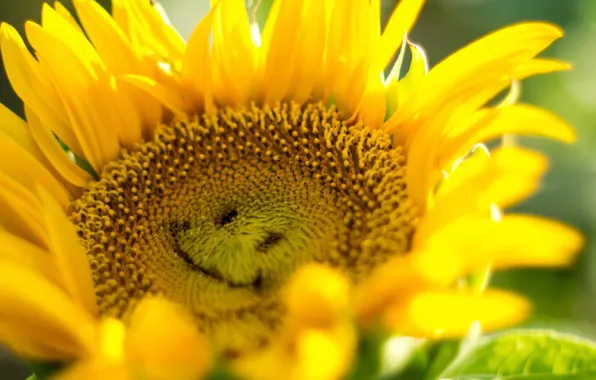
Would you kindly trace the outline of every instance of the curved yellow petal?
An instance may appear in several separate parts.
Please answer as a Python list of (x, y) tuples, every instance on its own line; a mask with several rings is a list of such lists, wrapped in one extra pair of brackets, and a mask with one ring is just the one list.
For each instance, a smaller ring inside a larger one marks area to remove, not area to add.
[[(0, 103), (0, 139), (10, 139), (20, 147), (19, 152), (24, 155), (28, 154), (46, 168), (48, 172), (62, 183), (68, 181), (63, 181), (63, 176), (47, 157), (40, 147), (40, 141), (36, 141), (31, 131), (30, 126), (23, 120), (3, 105)], [(68, 201), (68, 197), (63, 198), (61, 194), (71, 189), (65, 189), (58, 187), (53, 190), (60, 202)], [(54, 144), (59, 145), (55, 136), (51, 136)], [(48, 128), (44, 128), (45, 133), (52, 134)], [(63, 149), (58, 146), (61, 154), (65, 156)], [(5, 163), (6, 167), (12, 166), (12, 163)], [(0, 170), (4, 167), (0, 163)], [(45, 185), (53, 186), (46, 182)]]
[(77, 30), (81, 33), (83, 34), (83, 30), (82, 30), (77, 22), (70, 12), (63, 4), (58, 1), (54, 1), (54, 7), (55, 11), (67, 21)]
[[(386, 124), (388, 130), (395, 131), (400, 142), (416, 131), (422, 121), (436, 114), (438, 110), (445, 107), (444, 103), (466, 98), (465, 94), (469, 92), (476, 92), (511, 77), (517, 66), (524, 64), (547, 47), (554, 41), (562, 36), (561, 29), (552, 25), (544, 23), (522, 23), (501, 29), (482, 38), (451, 55), (431, 69), (409, 101), (404, 104)], [(403, 130), (395, 130), (399, 125)]]
[(461, 266), (461, 276), (489, 266), (497, 268), (540, 266), (548, 267), (570, 265), (584, 244), (584, 239), (578, 231), (561, 223), (536, 216), (517, 214), (505, 214), (498, 221), (488, 217), (472, 217), (460, 219), (435, 232), (423, 242), (424, 248), (435, 255), (442, 255), (446, 252), (452, 252), (448, 255), (456, 264)]
[(388, 65), (403, 41), (404, 35), (408, 33), (415, 23), (422, 8), (425, 2), (424, 0), (401, 0), (388, 20), (380, 40), (379, 60), (383, 66), (379, 68), (382, 70)]
[(311, 327), (318, 327), (323, 328), (336, 322), (342, 314), (348, 309), (350, 292), (350, 286), (348, 280), (340, 273), (335, 270), (319, 264), (308, 264), (298, 269), (287, 285), (286, 300), (289, 315), (299, 324)]
[(540, 108), (522, 104), (516, 104), (495, 109), (485, 109), (472, 114), (469, 118), (460, 121), (443, 141), (437, 153), (438, 166), (441, 167), (463, 155), (474, 143), (485, 142), (505, 134), (528, 135), (545, 137), (570, 143), (575, 140), (576, 134), (573, 128), (553, 113)]
[(212, 10), (216, 13), (213, 25), (213, 53), (216, 58), (214, 62), (217, 66), (217, 71), (223, 75), (234, 79), (227, 83), (227, 88), (221, 86), (219, 92), (225, 92), (224, 98), (234, 104), (245, 104), (255, 98), (257, 51), (251, 36), (251, 28), (245, 2), (241, 0), (219, 1)]
[(40, 208), (38, 201), (27, 187), (15, 180), (12, 176), (0, 171), (0, 207), (3, 211), (0, 215), (0, 225), (7, 231), (40, 247), (46, 247), (47, 243), (47, 234), (43, 226), (43, 221)]
[[(27, 22), (26, 27), (27, 35), (32, 45), (38, 53), (40, 62), (52, 72), (55, 81), (60, 84), (57, 88), (61, 99), (66, 108), (71, 123), (83, 150), (85, 159), (99, 172), (105, 164), (118, 156), (120, 149), (118, 134), (120, 127), (120, 120), (116, 120), (119, 104), (113, 103), (114, 92), (111, 87), (110, 78), (103, 72), (97, 68), (94, 62), (86, 60), (84, 55), (80, 55), (52, 34), (48, 33), (35, 23)], [(137, 112), (132, 110), (129, 114), (133, 115)]]
[(18, 265), (3, 263), (0, 269), (0, 340), (22, 355), (39, 359), (58, 360), (79, 359), (87, 356), (92, 350), (92, 345), (94, 337), (94, 322), (91, 316), (70, 299), (57, 287), (38, 275)]
[(55, 202), (43, 188), (38, 188), (38, 192), (43, 210), (48, 239), (48, 247), (55, 260), (56, 267), (60, 274), (65, 288), (76, 303), (86, 310), (91, 315), (97, 315), (98, 312), (95, 300), (95, 291), (90, 269), (85, 250), (81, 245), (79, 239), (73, 226), (66, 216), (64, 212)]
[(383, 320), (386, 326), (402, 334), (420, 337), (426, 337), (457, 338), (465, 335), (475, 323), (480, 323), (481, 328), (485, 331), (496, 330), (518, 324), (529, 316), (531, 309), (530, 303), (525, 299), (516, 295), (501, 291), (490, 290), (480, 294), (463, 291), (436, 290), (419, 293), (408, 301), (389, 309), (385, 314)]
[(38, 183), (44, 186), (53, 196), (58, 201), (61, 206), (65, 206), (70, 201), (70, 194), (64, 186), (44, 164), (40, 160), (39, 153), (35, 154), (35, 149), (33, 149), (33, 153), (25, 147), (19, 144), (14, 140), (8, 138), (0, 133), (0, 171), (5, 173), (12, 179), (28, 189), (34, 188), (34, 184)]
[(270, 105), (283, 100), (288, 96), (293, 72), (297, 70), (296, 65), (301, 64), (296, 61), (297, 55), (297, 43), (300, 35), (301, 27), (303, 20), (302, 16), (305, 6), (305, 0), (296, 0), (291, 2), (283, 1), (281, 2), (273, 32), (266, 51), (265, 72), (264, 80), (266, 84), (265, 91), (265, 102)]
[(435, 231), (456, 219), (480, 215), (489, 215), (492, 205), (502, 208), (510, 207), (532, 195), (538, 188), (540, 179), (547, 168), (547, 159), (539, 153), (520, 148), (500, 148), (494, 152), (488, 161), (478, 156), (470, 158), (462, 163), (442, 182), (433, 200), (433, 205), (421, 219), (415, 234), (413, 243), (415, 247), (420, 244)]
[(133, 50), (127, 38), (111, 16), (95, 0), (77, 0), (73, 2), (75, 7), (87, 34), (108, 68), (116, 75), (130, 74), (137, 73), (142, 67), (140, 60)]
[(161, 379), (171, 378), (190, 379), (200, 378), (212, 366), (212, 359), (207, 342), (198, 332), (192, 319), (180, 306), (160, 298), (150, 298), (142, 301), (135, 309), (131, 317), (129, 330), (126, 338), (125, 349), (129, 359), (133, 364), (138, 376), (142, 378)]
[(186, 97), (193, 105), (210, 112), (214, 110), (214, 100), (211, 59), (210, 55), (209, 36), (211, 32), (214, 18), (217, 9), (217, 5), (209, 11), (193, 31), (189, 40), (183, 59), (180, 83)]
[(173, 112), (179, 115), (185, 115), (188, 106), (184, 101), (179, 94), (171, 90), (159, 83), (147, 77), (136, 75), (125, 75), (121, 79), (143, 90), (148, 94), (152, 95), (156, 99)]
[(26, 114), (32, 136), (34, 137), (45, 156), (49, 160), (57, 172), (67, 181), (73, 185), (82, 188), (86, 187), (89, 183), (91, 179), (91, 175), (75, 164), (60, 145), (55, 137), (53, 136), (51, 131), (44, 126), (40, 118), (29, 107), (25, 107)]
[(9, 80), (14, 90), (24, 103), (40, 115), (48, 126), (78, 155), (82, 155), (82, 151), (77, 138), (69, 123), (68, 116), (56, 90), (45, 75), (39, 63), (32, 57), (16, 29), (3, 22), (0, 26), (0, 45), (3, 62)]
[(300, 63), (295, 66), (295, 70), (290, 87), (290, 96), (292, 100), (300, 104), (308, 100), (315, 88), (316, 84), (324, 73), (324, 55), (327, 36), (325, 12), (325, 2), (317, 1), (311, 1), (306, 10), (305, 19), (309, 20), (309, 27), (302, 31), (302, 35), (298, 43), (297, 54), (296, 61)]

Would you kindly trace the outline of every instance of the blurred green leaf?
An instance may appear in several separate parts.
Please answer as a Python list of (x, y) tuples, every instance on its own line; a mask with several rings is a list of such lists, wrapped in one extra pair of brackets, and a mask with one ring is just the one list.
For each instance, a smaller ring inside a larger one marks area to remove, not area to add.
[(475, 379), (492, 380), (547, 380), (551, 379), (566, 380), (587, 380), (596, 378), (596, 343), (580, 339), (571, 335), (558, 333), (548, 330), (519, 330), (485, 338), (478, 344), (470, 349), (443, 372), (438, 378), (454, 380), (471, 380)]

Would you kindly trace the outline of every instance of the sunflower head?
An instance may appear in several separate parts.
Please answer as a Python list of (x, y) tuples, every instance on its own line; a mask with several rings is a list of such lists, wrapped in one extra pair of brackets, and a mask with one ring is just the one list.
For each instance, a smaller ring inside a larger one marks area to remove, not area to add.
[[(517, 296), (476, 287), (465, 281), (472, 275), (510, 266), (567, 264), (582, 244), (578, 232), (552, 221), (503, 211), (533, 194), (547, 165), (543, 155), (511, 145), (490, 151), (481, 143), (509, 134), (537, 135), (572, 142), (574, 130), (546, 110), (515, 103), (515, 90), (496, 106), (490, 102), (513, 83), (531, 75), (567, 69), (568, 64), (535, 57), (563, 34), (558, 27), (543, 23), (524, 23), (504, 28), (461, 49), (429, 71), (423, 50), (406, 37), (423, 5), (422, 0), (402, 0), (381, 29), (379, 1), (275, 1), (261, 33), (242, 0), (217, 0), (186, 43), (149, 1), (117, 0), (110, 15), (93, 0), (74, 0), (81, 26), (61, 3), (43, 6), (41, 25), (29, 21), (24, 29), (34, 52), (30, 53), (20, 35), (6, 23), (0, 29), (0, 48), (11, 84), (25, 104), (26, 122), (0, 106), (0, 223), (2, 229), (0, 256), (15, 272), (0, 279), (0, 312), (9, 322), (0, 321), (0, 338), (32, 357), (68, 359), (96, 357), (100, 326), (116, 326), (119, 363), (129, 361), (133, 367), (155, 354), (152, 345), (163, 341), (159, 335), (133, 349), (121, 342), (143, 342), (134, 332), (138, 313), (147, 316), (145, 327), (167, 324), (158, 306), (144, 307), (147, 298), (162, 297), (182, 308), (187, 331), (175, 330), (177, 339), (193, 336), (195, 327), (228, 357), (250, 354), (252, 359), (237, 366), (250, 369), (264, 357), (290, 363), (295, 377), (335, 378), (347, 369), (357, 340), (353, 320), (365, 327), (380, 321), (393, 332), (426, 337), (462, 335), (475, 320), (497, 329), (520, 321), (529, 311), (528, 303)], [(36, 316), (58, 304), (77, 312), (72, 320), (52, 312), (34, 323), (46, 333), (20, 344), (33, 322), (20, 321), (24, 309)], [(317, 375), (317, 354), (323, 346), (336, 353), (334, 364)], [(10, 290), (23, 276), (37, 285), (19, 291), (20, 302)], [(412, 52), (408, 72), (401, 75), (406, 47)], [(285, 285), (299, 267), (316, 263), (333, 269), (311, 266)], [(452, 303), (459, 306), (444, 316), (432, 311)], [(41, 299), (47, 287), (54, 298)], [(192, 337), (188, 347), (200, 345)]]

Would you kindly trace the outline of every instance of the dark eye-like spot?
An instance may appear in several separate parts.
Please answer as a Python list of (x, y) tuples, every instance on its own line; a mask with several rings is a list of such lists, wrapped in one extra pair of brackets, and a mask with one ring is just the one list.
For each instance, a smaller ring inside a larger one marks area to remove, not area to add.
[(276, 244), (282, 239), (283, 239), (283, 235), (279, 233), (269, 233), (263, 242), (260, 244), (259, 249), (261, 251), (266, 251)]
[(215, 224), (223, 227), (224, 226), (234, 221), (235, 219), (238, 215), (238, 213), (236, 209), (231, 209), (222, 214), (220, 218), (216, 219)]
[(189, 221), (177, 220), (175, 220), (169, 223), (169, 230), (171, 237), (175, 237), (181, 232), (187, 231), (191, 229), (191, 225)]
[(254, 291), (260, 291), (263, 289), (263, 285), (264, 286), (262, 273), (259, 273), (251, 285)]

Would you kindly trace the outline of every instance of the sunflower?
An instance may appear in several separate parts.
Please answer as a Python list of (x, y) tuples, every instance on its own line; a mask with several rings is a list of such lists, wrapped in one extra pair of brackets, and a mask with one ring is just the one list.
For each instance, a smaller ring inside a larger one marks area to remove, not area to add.
[[(423, 0), (401, 0), (381, 33), (380, 0), (328, 1), (274, 1), (262, 32), (242, 0), (217, 0), (186, 42), (147, 0), (114, 0), (111, 15), (92, 0), (73, 0), (82, 28), (62, 4), (43, 5), (41, 25), (27, 21), (25, 29), (33, 54), (13, 27), (3, 23), (0, 35), (2, 57), (11, 85), (24, 103), (26, 122), (0, 106), (0, 248), (0, 338), (23, 356), (48, 360), (96, 359), (105, 323), (134, 330), (137, 309), (159, 330), (177, 329), (160, 317), (162, 301), (148, 309), (143, 300), (159, 296), (183, 307), (195, 327), (225, 356), (234, 357), (280, 346), (279, 334), (298, 345), (300, 332), (322, 325), (313, 315), (323, 314), (328, 334), (311, 341), (335, 342), (337, 327), (344, 343), (352, 338), (330, 295), (317, 298), (316, 285), (340, 274), (301, 275), (306, 286), (283, 287), (298, 267), (314, 261), (336, 269), (354, 289), (354, 305), (340, 307), (366, 326), (379, 319), (395, 332), (417, 336), (460, 336), (477, 320), (488, 330), (518, 323), (530, 310), (522, 298), (464, 281), (492, 269), (516, 266), (555, 266), (569, 263), (582, 244), (577, 231), (540, 217), (502, 212), (535, 192), (548, 163), (540, 153), (509, 145), (489, 152), (481, 143), (509, 134), (536, 135), (572, 142), (574, 130), (548, 111), (516, 102), (514, 89), (500, 103), (491, 102), (514, 83), (531, 75), (569, 69), (567, 63), (535, 57), (563, 34), (558, 27), (537, 21), (503, 28), (461, 49), (428, 71), (424, 51), (407, 37), (423, 5)], [(412, 54), (408, 72), (401, 75), (407, 48)], [(441, 316), (432, 311), (454, 303), (458, 306)], [(147, 329), (146, 343), (162, 341)], [(153, 358), (152, 344), (137, 345)], [(340, 356), (337, 368), (344, 368), (349, 354)]]

